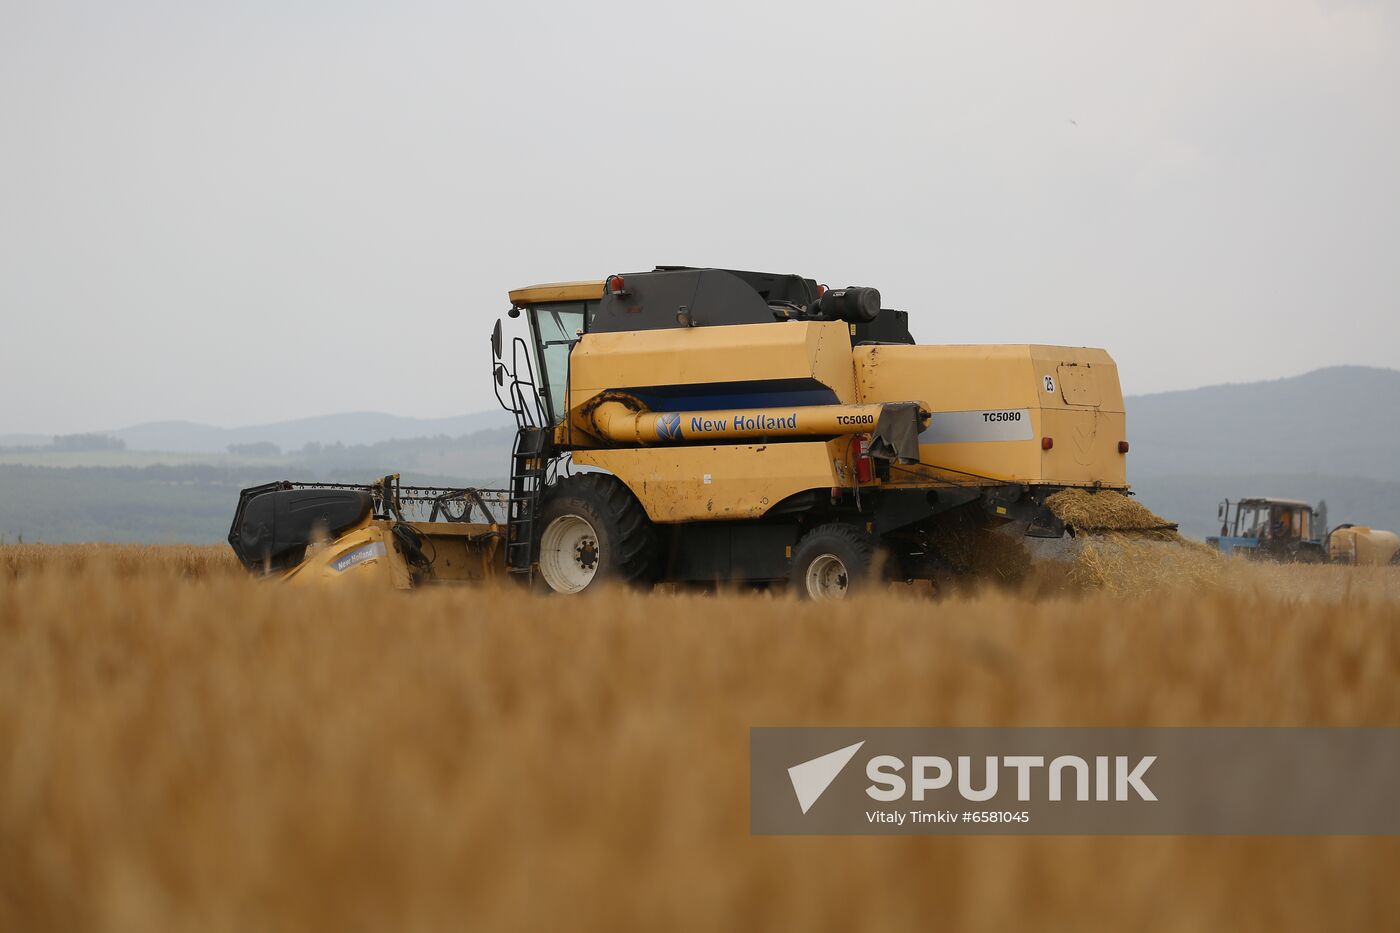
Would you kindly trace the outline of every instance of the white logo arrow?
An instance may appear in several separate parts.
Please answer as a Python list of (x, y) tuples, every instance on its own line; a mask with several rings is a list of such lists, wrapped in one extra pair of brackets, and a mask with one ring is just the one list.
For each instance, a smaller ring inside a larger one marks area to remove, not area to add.
[(800, 806), (804, 815), (826, 790), (863, 745), (863, 741), (790, 767), (788, 773)]

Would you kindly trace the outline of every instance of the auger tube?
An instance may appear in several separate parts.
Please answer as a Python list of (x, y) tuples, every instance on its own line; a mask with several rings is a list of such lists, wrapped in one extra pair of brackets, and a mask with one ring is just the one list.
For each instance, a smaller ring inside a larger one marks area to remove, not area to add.
[[(765, 437), (824, 436), (868, 434), (874, 431), (888, 405), (909, 405), (908, 403), (802, 406), (775, 408), (669, 412), (635, 411), (622, 401), (607, 400), (593, 408), (590, 418), (599, 435), (619, 444), (661, 445), (696, 440), (738, 440)], [(921, 421), (928, 415), (920, 409)]]

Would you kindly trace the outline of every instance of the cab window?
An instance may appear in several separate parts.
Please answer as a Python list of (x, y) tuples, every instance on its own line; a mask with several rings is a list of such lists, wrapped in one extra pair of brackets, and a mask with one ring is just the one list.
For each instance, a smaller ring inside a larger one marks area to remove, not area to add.
[(569, 369), (569, 354), (580, 333), (586, 329), (586, 318), (594, 302), (561, 302), (532, 305), (528, 311), (537, 360), (541, 371), (538, 375), (543, 402), (551, 423), (556, 423), (562, 419), (567, 407), (566, 399)]
[(1236, 537), (1259, 537), (1268, 521), (1268, 506), (1250, 505), (1240, 505), (1237, 512)]

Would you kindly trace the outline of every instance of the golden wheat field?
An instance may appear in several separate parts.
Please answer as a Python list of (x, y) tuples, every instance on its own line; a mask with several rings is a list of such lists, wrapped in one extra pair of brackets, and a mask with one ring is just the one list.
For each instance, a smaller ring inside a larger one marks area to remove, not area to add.
[(759, 725), (1400, 725), (1400, 572), (1228, 564), (1185, 550), (1179, 563), (1109, 545), (1054, 579), (936, 598), (901, 588), (826, 607), (760, 594), (661, 594), (549, 600), (501, 590), (439, 589), (407, 593), (283, 588), (246, 579), (220, 548), (18, 547), (0, 548), (0, 930), (384, 930), (1387, 929), (1400, 917), (1400, 838), (792, 838), (748, 834), (748, 728)]

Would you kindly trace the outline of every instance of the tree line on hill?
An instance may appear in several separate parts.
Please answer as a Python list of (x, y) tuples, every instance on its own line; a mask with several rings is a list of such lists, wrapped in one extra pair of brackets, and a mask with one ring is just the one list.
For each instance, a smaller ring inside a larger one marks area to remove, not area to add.
[(49, 451), (71, 453), (104, 452), (121, 452), (127, 449), (126, 441), (111, 435), (95, 433), (54, 435), (49, 445), (17, 445), (0, 447), (0, 452), (13, 453), (28, 451)]

